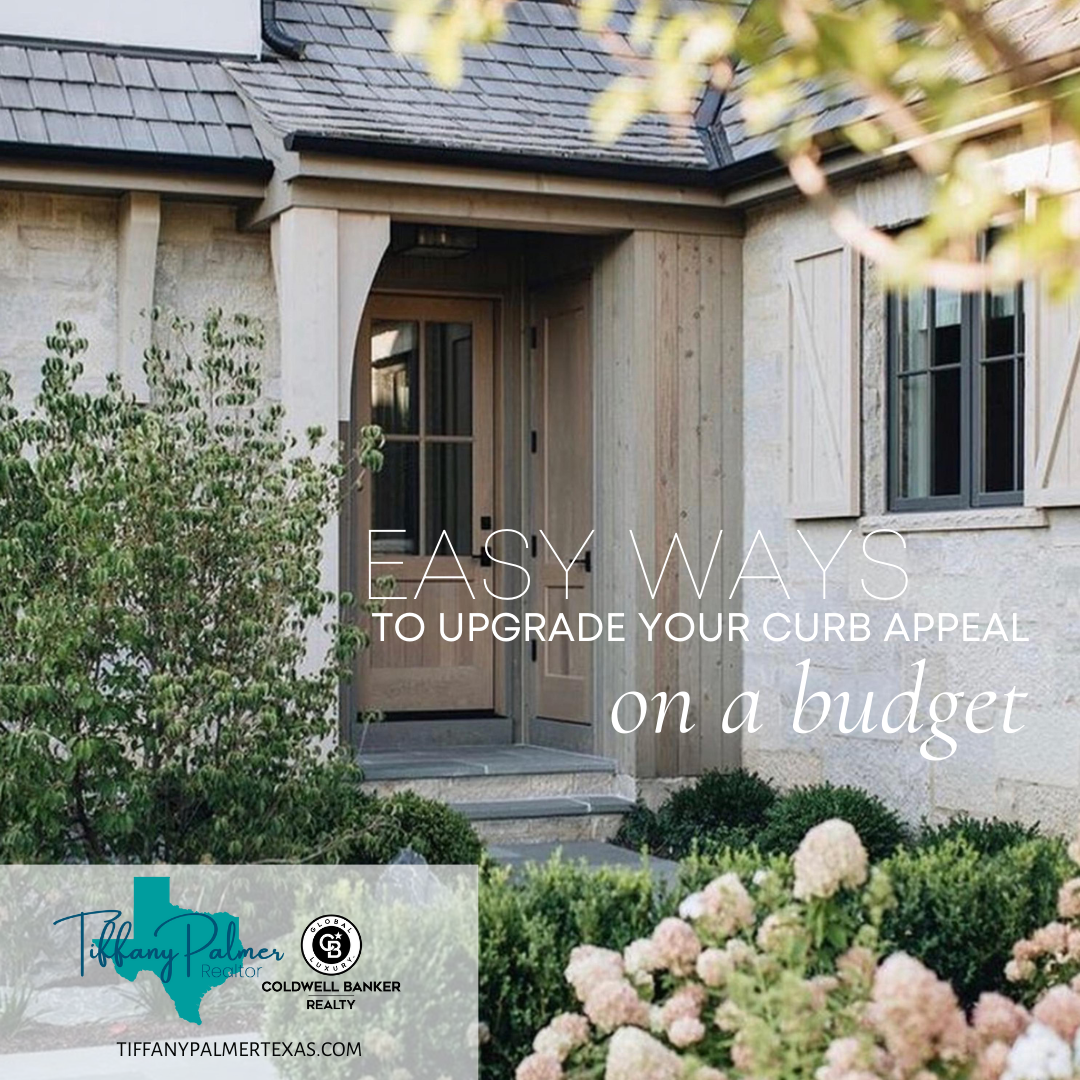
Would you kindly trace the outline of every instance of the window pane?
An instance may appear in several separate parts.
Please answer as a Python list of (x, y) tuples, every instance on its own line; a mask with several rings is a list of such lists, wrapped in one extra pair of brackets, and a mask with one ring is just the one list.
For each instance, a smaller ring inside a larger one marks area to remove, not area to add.
[(982, 364), (983, 391), (982, 396), (982, 492), (1011, 492), (1016, 489), (1017, 435), (1016, 424), (1017, 410), (1016, 364), (1011, 359)]
[(961, 359), (961, 329), (962, 309), (961, 294), (946, 290), (934, 290), (934, 318), (935, 324), (933, 362), (934, 366), (959, 363)]
[[(463, 558), (472, 555), (472, 445), (468, 443), (428, 443), (425, 448), (425, 465), (426, 553), (432, 554), (445, 529), (458, 556)], [(441, 555), (451, 555), (444, 541), (438, 552)]]
[(1016, 350), (1016, 334), (1017, 296), (1015, 288), (1003, 293), (990, 294), (985, 298), (986, 316), (985, 333), (986, 355), (990, 357), (999, 356), (1012, 356)]
[(466, 323), (428, 323), (426, 327), (426, 396), (427, 402), (426, 429), (429, 434), (446, 435), (470, 435), (472, 431), (472, 326)]
[(928, 365), (928, 316), (927, 293), (923, 289), (900, 297), (898, 303), (900, 326), (899, 371), (914, 371), (925, 370)]
[(959, 369), (934, 372), (932, 379), (932, 437), (933, 441), (931, 494), (936, 496), (957, 495), (961, 489), (961, 377)]
[(372, 327), (371, 359), (372, 381), (371, 391), (372, 405), (372, 422), (380, 426), (386, 434), (414, 434), (418, 432), (419, 334), (417, 322), (376, 320)]
[(384, 447), (385, 462), (381, 471), (373, 475), (372, 509), (373, 513), (373, 530), (394, 529), (405, 531), (399, 533), (372, 537), (372, 549), (374, 553), (419, 555), (419, 447), (417, 443), (390, 441)]
[(900, 456), (899, 495), (904, 498), (925, 498), (930, 492), (929, 388), (930, 375), (918, 375), (902, 379), (899, 384), (899, 418)]

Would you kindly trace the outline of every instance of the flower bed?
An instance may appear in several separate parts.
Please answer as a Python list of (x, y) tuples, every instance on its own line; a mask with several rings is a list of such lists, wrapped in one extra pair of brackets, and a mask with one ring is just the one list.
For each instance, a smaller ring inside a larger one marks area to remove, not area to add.
[[(585, 943), (572, 949), (564, 978), (578, 1008), (555, 1015), (533, 1038), (533, 1051), (516, 1066), (517, 1080), (771, 1080), (931, 1080), (932, 1076), (981, 1080), (1047, 1080), (1074, 1075), (1080, 1055), (1080, 877), (1060, 888), (1058, 919), (1016, 944), (1008, 976), (1035, 997), (1031, 1011), (997, 992), (982, 994), (969, 1017), (952, 987), (908, 952), (887, 952), (881, 928), (897, 901), (887, 871), (872, 867), (855, 829), (837, 818), (810, 829), (792, 858), (744, 859), (741, 869), (728, 869), (685, 898), (675, 914), (661, 916), (651, 930), (616, 950)], [(1080, 862), (1080, 843), (1069, 854)]]

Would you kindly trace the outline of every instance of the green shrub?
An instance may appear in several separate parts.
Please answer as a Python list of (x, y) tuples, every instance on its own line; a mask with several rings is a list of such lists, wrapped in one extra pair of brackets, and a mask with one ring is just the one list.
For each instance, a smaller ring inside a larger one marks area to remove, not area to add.
[(1026, 826), (1021, 823), (994, 818), (983, 820), (960, 814), (945, 824), (936, 826), (924, 825), (918, 841), (920, 848), (934, 848), (949, 840), (961, 838), (968, 842), (975, 850), (985, 855), (994, 855), (1007, 849), (1040, 837), (1039, 826)]
[(647, 847), (651, 853), (660, 854), (663, 845), (659, 833), (656, 812), (639, 800), (629, 813), (624, 816), (614, 840), (615, 844), (637, 851)]
[[(198, 862), (206, 856), (228, 862), (304, 858), (335, 847), (333, 832), (362, 777), (344, 753), (326, 763), (319, 748), (334, 729), (338, 687), (366, 636), (335, 613), (348, 601), (321, 588), (322, 533), (337, 511), (346, 467), (315, 430), (301, 443), (288, 432), (281, 407), (264, 401), (258, 362), (264, 334), (251, 318), (224, 319), (219, 312), (210, 314), (199, 332), (180, 322), (156, 330), (164, 345), (149, 352), (146, 365), (151, 405), (136, 402), (113, 376), (101, 393), (83, 392), (81, 356), (87, 346), (71, 323), (61, 323), (47, 341), (41, 393), (30, 411), (15, 407), (10, 378), (0, 370), (0, 786), (0, 859), (7, 862)], [(358, 456), (360, 469), (381, 464), (378, 430), (363, 429)], [(314, 628), (326, 629), (326, 654), (308, 658)], [(317, 818), (305, 802), (309, 796), (323, 808)]]
[(409, 849), (422, 857), (430, 864), (474, 864), (480, 861), (484, 848), (474, 829), (464, 816), (439, 801), (424, 798), (412, 792), (406, 791), (373, 802), (356, 854), (364, 857), (350, 861), (383, 863), (392, 861), (402, 850)]
[(828, 819), (839, 818), (851, 824), (858, 833), (872, 861), (889, 857), (908, 837), (908, 832), (900, 818), (877, 797), (857, 788), (824, 784), (795, 789), (775, 802), (766, 812), (767, 824), (756, 839), (762, 851), (792, 854), (810, 829)]
[(756, 774), (739, 769), (726, 772), (714, 770), (705, 773), (693, 785), (680, 789), (655, 813), (640, 805), (628, 816), (617, 838), (617, 842), (636, 849), (646, 844), (653, 853), (666, 857), (680, 858), (690, 853), (696, 843), (699, 848), (717, 850), (727, 847), (742, 847), (751, 843), (765, 822), (767, 812), (777, 799), (776, 789)]
[(1055, 917), (1058, 886), (1075, 871), (1065, 853), (1064, 842), (1048, 838), (1030, 839), (988, 855), (977, 850), (966, 838), (958, 835), (926, 848), (900, 851), (884, 864), (894, 889), (896, 905), (886, 916), (882, 933), (888, 948), (907, 951), (951, 983), (963, 1002), (971, 1006), (982, 991), (1005, 991), (1004, 966), (1010, 957), (1012, 944)]
[(579, 1008), (563, 976), (571, 949), (582, 942), (620, 950), (636, 938), (650, 933), (658, 921), (677, 907), (673, 895), (646, 872), (611, 869), (596, 870), (557, 861), (515, 872), (488, 866), (481, 878), (479, 922), (480, 946), (480, 1019), (490, 1027), (491, 1039), (482, 1049), (481, 1074), (484, 1080), (506, 1080), (529, 1052), (534, 1034), (559, 1012)]

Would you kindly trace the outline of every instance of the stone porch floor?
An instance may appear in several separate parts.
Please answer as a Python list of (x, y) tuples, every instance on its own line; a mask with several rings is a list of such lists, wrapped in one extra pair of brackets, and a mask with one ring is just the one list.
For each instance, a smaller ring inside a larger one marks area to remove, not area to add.
[(590, 773), (615, 773), (615, 762), (605, 758), (524, 744), (505, 746), (464, 746), (429, 749), (377, 750), (361, 754), (359, 759), (367, 780), (404, 779)]

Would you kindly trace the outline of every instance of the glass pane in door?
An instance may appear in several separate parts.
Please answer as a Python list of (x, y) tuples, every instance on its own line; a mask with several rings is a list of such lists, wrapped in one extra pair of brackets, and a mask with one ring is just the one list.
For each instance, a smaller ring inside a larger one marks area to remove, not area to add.
[[(427, 553), (433, 553), (443, 531), (447, 532), (455, 551), (461, 559), (472, 555), (473, 475), (472, 446), (470, 442), (430, 443), (426, 446), (425, 462), (425, 544)], [(437, 554), (451, 555), (444, 542)]]
[(372, 327), (371, 356), (371, 384), (372, 423), (380, 426), (387, 435), (417, 434), (419, 430), (419, 376), (420, 356), (418, 323), (409, 321), (376, 320)]
[(399, 532), (380, 534), (372, 537), (372, 551), (378, 554), (420, 555), (420, 466), (419, 443), (410, 441), (388, 441), (384, 448), (384, 464), (382, 470), (372, 476), (372, 529), (377, 530), (403, 530)]
[(426, 347), (425, 370), (426, 392), (426, 433), (434, 435), (467, 436), (472, 435), (472, 324), (431, 322), (426, 324)]

